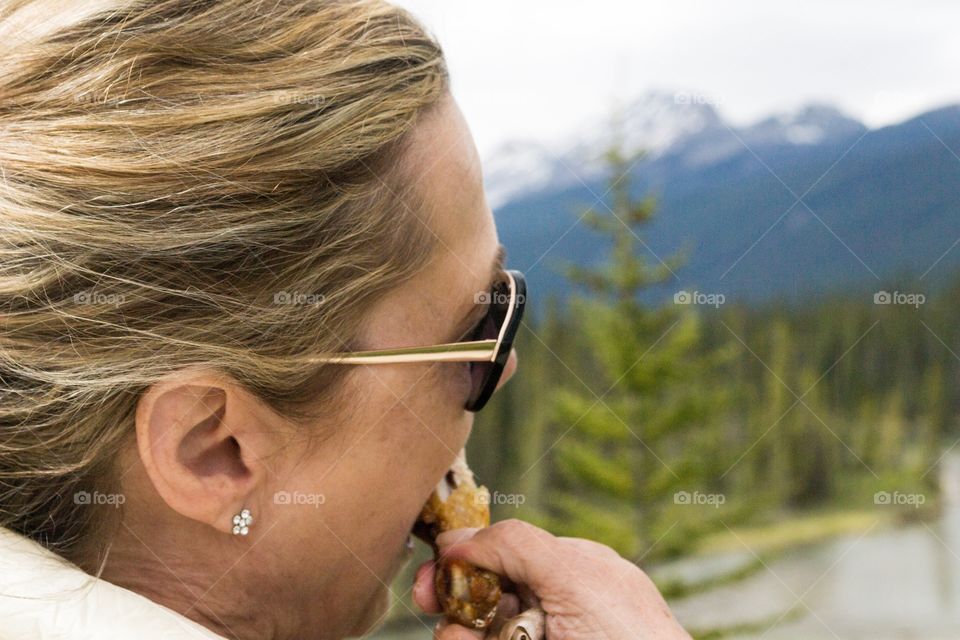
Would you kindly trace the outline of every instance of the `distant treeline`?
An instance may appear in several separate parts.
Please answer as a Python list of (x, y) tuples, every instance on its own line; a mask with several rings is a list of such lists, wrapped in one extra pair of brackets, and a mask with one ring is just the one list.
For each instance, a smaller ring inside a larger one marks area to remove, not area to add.
[[(654, 560), (687, 552), (701, 537), (736, 523), (769, 520), (794, 510), (827, 507), (867, 509), (883, 505), (879, 494), (936, 496), (937, 460), (960, 436), (956, 420), (960, 403), (960, 342), (955, 315), (960, 292), (960, 273), (951, 286), (926, 293), (922, 304), (901, 295), (875, 299), (875, 291), (832, 295), (797, 303), (747, 307), (730, 301), (718, 306), (669, 303), (654, 307), (637, 301), (652, 287), (668, 287), (680, 263), (668, 261), (670, 268), (646, 257), (640, 242), (642, 227), (655, 212), (652, 200), (632, 201), (626, 181), (611, 181), (611, 206), (587, 214), (583, 220), (611, 239), (609, 262), (597, 270), (569, 269), (568, 277), (581, 293), (565, 306), (550, 299), (529, 310), (517, 340), (520, 371), (478, 416), (468, 451), (477, 476), (494, 491), (494, 518), (525, 517), (562, 534), (599, 538), (635, 560)], [(922, 292), (921, 282), (900, 283), (899, 294)], [(612, 154), (613, 176), (625, 160)]]

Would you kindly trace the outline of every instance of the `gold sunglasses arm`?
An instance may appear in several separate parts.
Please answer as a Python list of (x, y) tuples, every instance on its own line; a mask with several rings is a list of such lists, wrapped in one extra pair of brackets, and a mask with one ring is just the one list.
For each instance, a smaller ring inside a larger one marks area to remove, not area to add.
[(455, 362), (494, 361), (498, 339), (487, 339), (485, 340), (442, 344), (438, 345), (352, 352), (318, 354), (307, 359), (308, 362), (350, 364), (379, 364), (450, 361)]

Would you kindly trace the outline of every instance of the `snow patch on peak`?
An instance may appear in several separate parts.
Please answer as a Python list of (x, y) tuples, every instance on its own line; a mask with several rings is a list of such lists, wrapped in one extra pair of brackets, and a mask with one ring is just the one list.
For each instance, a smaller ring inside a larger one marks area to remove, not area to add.
[(550, 144), (534, 140), (520, 140), (503, 145), (484, 158), (484, 169), (489, 203), (494, 209), (520, 194), (549, 189), (559, 189), (589, 181), (603, 174), (605, 153), (615, 143), (628, 153), (644, 150), (648, 160), (677, 156), (685, 166), (700, 166), (716, 163), (743, 151), (744, 146), (750, 149), (778, 146), (812, 145), (861, 134), (866, 127), (830, 105), (815, 103), (771, 115), (745, 127), (734, 127), (725, 121), (715, 107), (720, 101), (704, 94), (689, 92), (650, 91), (614, 110), (612, 118), (592, 120), (569, 137)]
[(825, 133), (822, 128), (815, 125), (791, 125), (785, 129), (785, 137), (788, 142), (799, 145), (817, 143), (824, 139)]
[(612, 118), (602, 121), (593, 120), (587, 125), (578, 127), (578, 133), (559, 143), (548, 145), (534, 140), (518, 141), (503, 145), (484, 158), (488, 202), (495, 208), (517, 194), (549, 187), (561, 187), (590, 179), (603, 170), (603, 159), (607, 150), (617, 141), (626, 152), (645, 151), (648, 158), (659, 156), (682, 141), (722, 124), (722, 120), (712, 103), (701, 95), (685, 92), (651, 91), (614, 111)]

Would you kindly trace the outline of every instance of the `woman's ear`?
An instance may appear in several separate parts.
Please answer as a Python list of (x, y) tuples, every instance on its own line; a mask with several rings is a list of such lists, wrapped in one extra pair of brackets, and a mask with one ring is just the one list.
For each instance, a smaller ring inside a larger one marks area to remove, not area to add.
[(179, 514), (226, 532), (232, 531), (232, 517), (244, 508), (259, 511), (252, 502), (270, 472), (263, 460), (276, 448), (271, 436), (278, 432), (275, 425), (266, 423), (273, 417), (259, 402), (232, 380), (208, 371), (167, 377), (148, 388), (138, 403), (136, 414), (137, 448), (148, 477), (165, 503)]

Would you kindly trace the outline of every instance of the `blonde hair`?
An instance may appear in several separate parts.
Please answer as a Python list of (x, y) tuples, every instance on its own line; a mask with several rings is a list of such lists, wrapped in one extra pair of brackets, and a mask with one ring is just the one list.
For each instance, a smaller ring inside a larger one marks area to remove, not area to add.
[(279, 412), (297, 421), (313, 418), (316, 406), (329, 415), (347, 367), (306, 364), (310, 353), (350, 349), (373, 302), (424, 267), (436, 240), (417, 216), (415, 195), (405, 194), (402, 153), (413, 125), (447, 92), (447, 72), (440, 47), (407, 12), (379, 1), (269, 0), (146, 0), (103, 3), (74, 22), (23, 30), (49, 1), (0, 1), (0, 144), (0, 525), (20, 531), (68, 557), (84, 556), (103, 536), (104, 512), (76, 496), (110, 487), (119, 473), (112, 462), (132, 434), (138, 394), (158, 379), (186, 367), (211, 367), (231, 376)]

